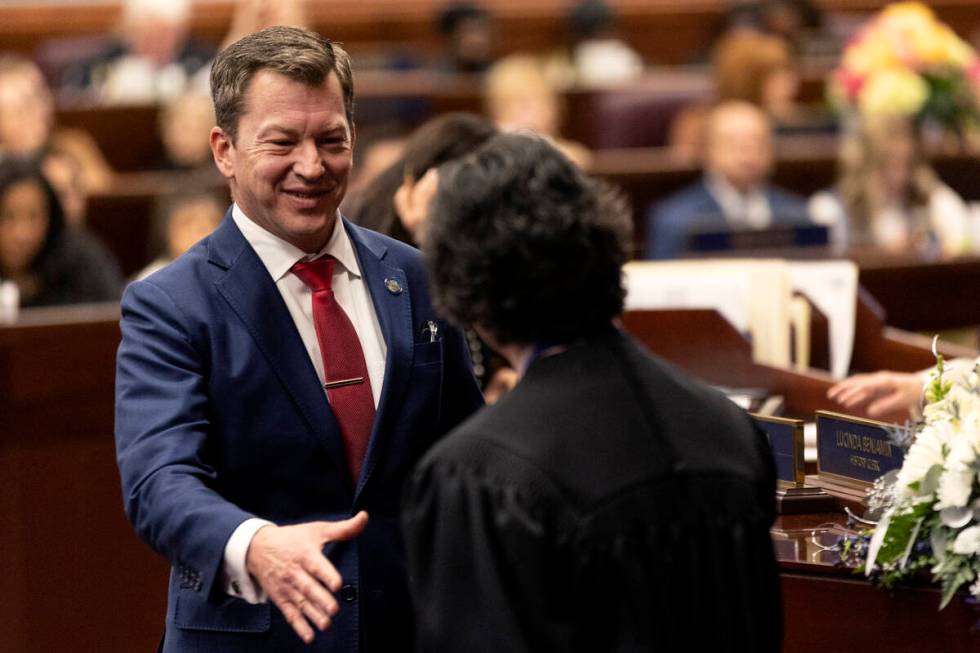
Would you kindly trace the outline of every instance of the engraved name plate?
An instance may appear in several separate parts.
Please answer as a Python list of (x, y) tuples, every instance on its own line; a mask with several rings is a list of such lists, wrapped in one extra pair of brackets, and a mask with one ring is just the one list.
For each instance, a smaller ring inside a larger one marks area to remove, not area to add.
[(826, 411), (816, 411), (817, 436), (818, 474), (848, 483), (871, 484), (882, 474), (901, 467), (904, 455), (902, 449), (893, 442), (889, 432), (892, 426), (886, 423), (843, 415)]

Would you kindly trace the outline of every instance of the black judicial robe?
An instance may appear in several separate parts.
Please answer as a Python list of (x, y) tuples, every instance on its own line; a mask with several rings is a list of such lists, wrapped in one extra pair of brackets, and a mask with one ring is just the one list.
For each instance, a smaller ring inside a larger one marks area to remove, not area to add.
[(419, 464), (404, 494), (403, 518), (418, 624), (420, 650), (437, 652), (666, 651), (778, 651), (782, 640), (779, 583), (769, 530), (774, 517), (774, 469), (768, 447), (745, 413), (721, 395), (648, 353), (626, 335), (614, 330), (535, 361), (515, 389), (496, 405), (482, 410), (435, 446)]

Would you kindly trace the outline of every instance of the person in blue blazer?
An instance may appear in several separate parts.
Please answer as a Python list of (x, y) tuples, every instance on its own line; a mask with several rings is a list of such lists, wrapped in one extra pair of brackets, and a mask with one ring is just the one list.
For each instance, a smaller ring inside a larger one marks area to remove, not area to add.
[(217, 230), (164, 269), (128, 287), (123, 298), (116, 390), (116, 444), (126, 512), (140, 538), (172, 562), (163, 651), (410, 651), (415, 638), (398, 512), (402, 483), (414, 463), (434, 442), (482, 404), (461, 334), (438, 317), (432, 308), (419, 252), (405, 244), (348, 223), (338, 212), (352, 164), (353, 96), (349, 58), (339, 46), (306, 30), (276, 27), (253, 34), (226, 48), (213, 65), (211, 82), (217, 122), (210, 139), (216, 165), (229, 182), (234, 204)]
[(773, 163), (771, 126), (761, 109), (744, 101), (727, 101), (712, 110), (706, 125), (705, 174), (702, 179), (651, 207), (647, 214), (645, 258), (660, 259), (676, 258), (685, 253), (688, 239), (692, 234), (744, 229), (762, 229), (773, 226), (809, 224), (806, 200), (769, 184), (769, 177)]

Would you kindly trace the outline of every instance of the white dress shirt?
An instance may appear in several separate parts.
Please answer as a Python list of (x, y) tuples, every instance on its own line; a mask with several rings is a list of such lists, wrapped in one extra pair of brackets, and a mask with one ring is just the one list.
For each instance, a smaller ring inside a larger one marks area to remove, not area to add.
[(756, 189), (748, 193), (742, 193), (720, 175), (709, 173), (706, 177), (706, 185), (710, 193), (720, 206), (726, 221), (731, 227), (747, 229), (763, 229), (769, 226), (772, 220), (771, 207), (762, 189)]
[[(322, 359), (313, 321), (312, 306), (312, 291), (290, 270), (297, 261), (317, 259), (325, 255), (333, 256), (339, 263), (335, 267), (331, 286), (338, 303), (350, 319), (358, 336), (364, 356), (375, 406), (379, 401), (385, 370), (386, 346), (370, 294), (365, 286), (351, 241), (338, 215), (334, 230), (325, 246), (319, 252), (306, 253), (271, 233), (248, 218), (236, 204), (233, 208), (232, 217), (236, 225), (254, 250), (274, 281), (292, 318), (322, 385), (325, 381)], [(253, 603), (260, 603), (267, 600), (265, 593), (247, 572), (245, 561), (248, 547), (256, 531), (272, 522), (255, 518), (242, 522), (229, 538), (224, 551), (222, 582), (227, 593)]]

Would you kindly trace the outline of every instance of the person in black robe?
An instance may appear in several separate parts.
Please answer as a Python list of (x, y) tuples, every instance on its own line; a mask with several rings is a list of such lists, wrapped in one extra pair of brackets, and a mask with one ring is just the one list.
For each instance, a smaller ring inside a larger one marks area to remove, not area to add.
[(615, 325), (624, 300), (621, 272), (629, 244), (629, 212), (615, 193), (591, 180), (542, 139), (498, 134), (471, 155), (442, 167), (424, 243), (437, 307), (459, 326), (472, 326), (522, 373), (519, 383), (500, 402), (477, 413), (427, 452), (407, 484), (402, 514), (421, 651), (443, 652), (778, 651), (781, 643), (781, 610), (778, 577), (769, 530), (774, 518), (775, 473), (770, 449), (747, 415), (723, 396), (652, 355)]

